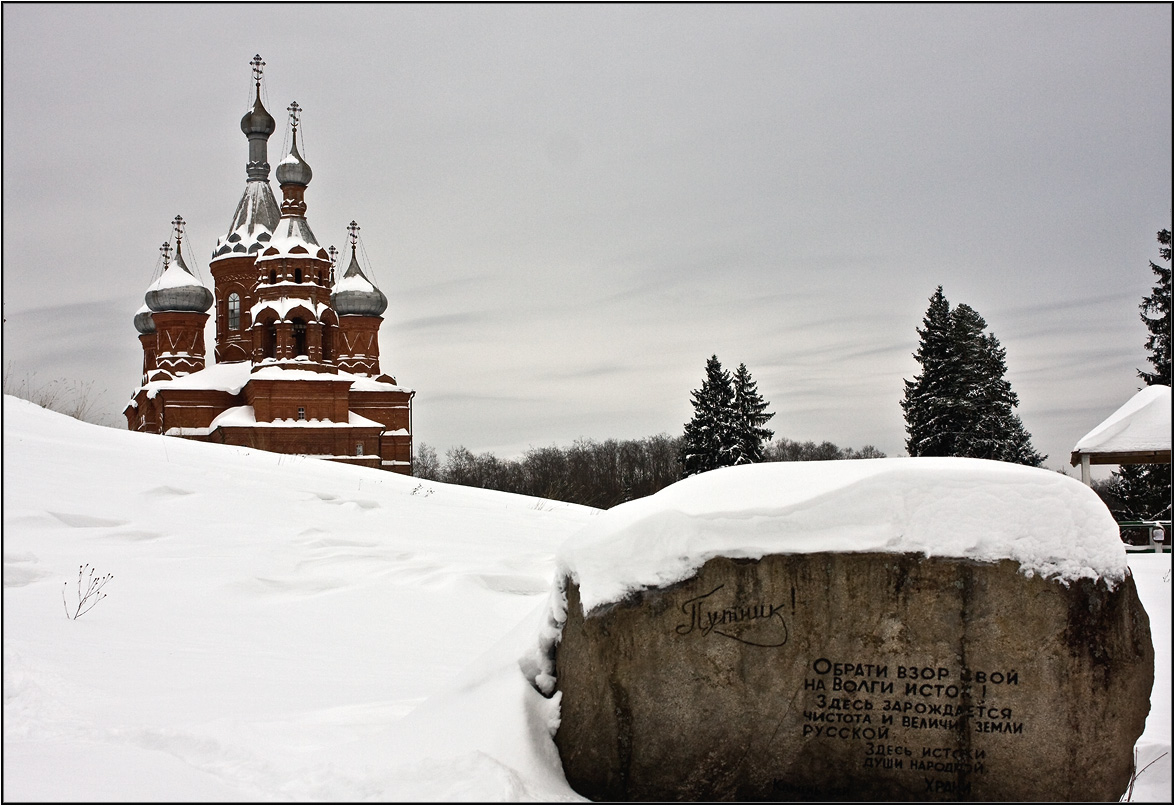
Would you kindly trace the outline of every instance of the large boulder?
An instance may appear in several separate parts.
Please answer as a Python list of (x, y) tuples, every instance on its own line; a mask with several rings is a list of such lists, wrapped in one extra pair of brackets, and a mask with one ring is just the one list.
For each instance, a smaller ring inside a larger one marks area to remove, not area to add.
[(669, 588), (647, 590), (585, 618), (574, 582), (567, 587), (568, 613), (555, 663), (563, 715), (556, 739), (570, 786), (600, 800), (1117, 800), (1126, 789), (1133, 769), (1132, 747), (1144, 728), (1153, 676), (1153, 657), (1148, 620), (1129, 577), (1111, 591), (1104, 582), (1085, 580), (1069, 584), (1023, 575), (1015, 562), (981, 563), (908, 554), (826, 554), (770, 555), (759, 560), (710, 559), (695, 577)]
[[(1133, 746), (1144, 727), (1154, 672), (1149, 620), (1138, 599), (1113, 522), (1089, 490), (1054, 473), (975, 462), (888, 460), (846, 470), (808, 466), (707, 474), (629, 509), (614, 509), (561, 552), (564, 597), (555, 608), (563, 633), (553, 652), (562, 716), (556, 739), (570, 786), (590, 798), (608, 800), (1118, 800), (1130, 782)], [(797, 472), (825, 477), (796, 493)], [(934, 530), (952, 555), (934, 557)], [(814, 551), (813, 532), (832, 550)]]

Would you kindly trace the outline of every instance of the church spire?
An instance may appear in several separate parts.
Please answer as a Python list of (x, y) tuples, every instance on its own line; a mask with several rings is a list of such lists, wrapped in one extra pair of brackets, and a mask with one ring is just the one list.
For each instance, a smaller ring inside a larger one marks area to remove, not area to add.
[(301, 156), (297, 147), (298, 126), (300, 121), (301, 108), (295, 100), (288, 108), (291, 131), (290, 151), (279, 163), (275, 172), (276, 178), (282, 190), (283, 196), (281, 211), (283, 216), (304, 216), (306, 209), (304, 193), (312, 177), (311, 168)]
[(255, 87), (255, 98), (252, 108), (241, 120), (241, 130), (248, 139), (249, 156), (245, 191), (236, 209), (227, 235), (219, 239), (212, 256), (213, 262), (223, 258), (252, 256), (268, 241), (281, 215), (269, 183), (270, 165), (267, 160), (267, 144), (277, 125), (261, 102), (261, 84), (265, 62), (257, 54), (250, 63)]
[(306, 186), (310, 183), (312, 176), (312, 171), (298, 151), (297, 142), (298, 128), (302, 109), (295, 100), (288, 108), (291, 131), (291, 141), (290, 152), (279, 163), (276, 172), (276, 178), (281, 186), (292, 184)]
[(150, 287), (145, 295), (146, 306), (153, 312), (168, 311), (206, 312), (213, 304), (213, 294), (193, 275), (184, 262), (181, 251), (185, 222), (178, 214), (172, 222), (176, 242), (173, 261), (170, 241), (159, 247), (163, 258), (163, 271)]
[(260, 96), (261, 80), (265, 63), (261, 59), (260, 55), (256, 55), (251, 62), (256, 89), (255, 99), (252, 109), (241, 119), (241, 128), (249, 141), (249, 160), (247, 164), (247, 180), (252, 181), (268, 181), (270, 166), (267, 160), (267, 141), (276, 129), (276, 122), (263, 106)]
[(365, 275), (357, 259), (357, 245), (360, 228), (354, 219), (347, 228), (352, 252), (350, 262), (345, 272), (335, 285), (331, 298), (333, 307), (338, 315), (379, 316), (387, 309), (388, 299)]

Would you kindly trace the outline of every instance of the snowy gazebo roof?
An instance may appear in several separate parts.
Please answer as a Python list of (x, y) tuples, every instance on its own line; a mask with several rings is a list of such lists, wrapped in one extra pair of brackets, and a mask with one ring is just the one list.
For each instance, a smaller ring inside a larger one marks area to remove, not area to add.
[(1083, 465), (1083, 477), (1089, 464), (1159, 464), (1171, 462), (1172, 438), (1172, 397), (1171, 386), (1153, 385), (1143, 389), (1077, 442), (1071, 454), (1071, 465)]

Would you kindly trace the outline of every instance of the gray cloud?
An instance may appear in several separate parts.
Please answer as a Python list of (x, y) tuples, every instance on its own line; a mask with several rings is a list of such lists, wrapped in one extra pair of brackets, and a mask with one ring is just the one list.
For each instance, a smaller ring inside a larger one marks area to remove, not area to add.
[(112, 390), (108, 407), (115, 419), (139, 376), (138, 347), (129, 321), (148, 285), (171, 217), (184, 214), (200, 272), (232, 213), (244, 182), (245, 143), (237, 125), (252, 92), (247, 60), (262, 52), (271, 113), (299, 100), (314, 179), (306, 195), (310, 223), (323, 244), (344, 244), (346, 222), (358, 219), (375, 277), (391, 300), (381, 342), (387, 369), (418, 391), (414, 423), (424, 442), (509, 452), (582, 436), (602, 438), (681, 430), (707, 356), (748, 364), (778, 414), (772, 426), (787, 436), (902, 451), (901, 380), (915, 373), (916, 330), (935, 286), (982, 312), (1005, 347), (1023, 418), (1041, 448), (1056, 458), (1088, 429), (1084, 414), (1117, 407), (1136, 387), (1135, 369), (1146, 364), (1136, 303), (1150, 288), (1155, 230), (1171, 224), (1171, 8), (1160, 5), (711, 6), (7, 5), (4, 10), (4, 359), (47, 376), (93, 377)]

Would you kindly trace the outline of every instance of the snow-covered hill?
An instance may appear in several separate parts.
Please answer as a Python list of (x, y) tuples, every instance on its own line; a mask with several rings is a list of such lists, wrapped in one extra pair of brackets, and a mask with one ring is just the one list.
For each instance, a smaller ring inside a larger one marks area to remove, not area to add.
[[(128, 800), (572, 798), (553, 753), (545, 724), (530, 725), (534, 714), (555, 707), (529, 689), (502, 638), (546, 602), (556, 547), (597, 511), (564, 503), (440, 484), (326, 462), (90, 426), (8, 396), (4, 397), (4, 796), (6, 800)], [(86, 564), (113, 576), (99, 605), (76, 621), (67, 619), (63, 598), (76, 607), (78, 567)], [(402, 718), (472, 665), (476, 692), (451, 690), (407, 723)], [(529, 746), (530, 728), (537, 727), (538, 747)]]
[[(575, 505), (434, 483), (314, 460), (106, 429), (78, 422), (7, 396), (4, 400), (3, 556), (4, 698), (3, 796), (7, 801), (466, 800), (582, 800), (567, 786), (550, 734), (559, 707), (530, 687), (518, 662), (536, 649), (559, 545), (599, 512)], [(1130, 561), (1155, 634), (1157, 673), (1152, 715), (1138, 749), (1141, 763), (1167, 752), (1140, 780), (1134, 799), (1171, 798), (1171, 556), (1135, 555)], [(65, 616), (77, 603), (78, 568), (114, 576), (104, 590), (109, 596), (76, 621)]]

